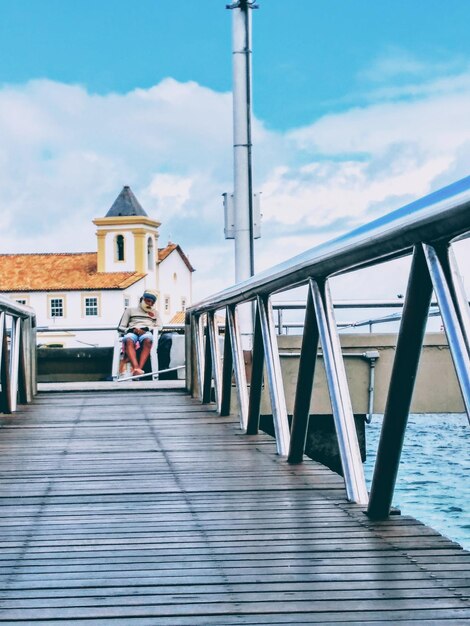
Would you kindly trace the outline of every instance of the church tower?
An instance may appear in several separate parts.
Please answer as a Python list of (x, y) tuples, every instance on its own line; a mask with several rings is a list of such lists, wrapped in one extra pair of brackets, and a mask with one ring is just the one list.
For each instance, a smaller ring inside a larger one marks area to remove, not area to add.
[(150, 219), (136, 198), (129, 186), (125, 185), (104, 218), (95, 218), (93, 222), (97, 228), (97, 272), (138, 272), (147, 275), (145, 282), (145, 288), (158, 289), (157, 280), (158, 236), (158, 229), (160, 222)]

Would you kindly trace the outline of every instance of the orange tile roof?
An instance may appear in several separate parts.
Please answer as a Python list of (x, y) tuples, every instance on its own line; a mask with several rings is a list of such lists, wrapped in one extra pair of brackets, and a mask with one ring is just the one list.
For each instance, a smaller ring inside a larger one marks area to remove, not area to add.
[(188, 258), (182, 250), (179, 244), (174, 244), (176, 243), (169, 242), (165, 248), (158, 248), (158, 261), (159, 263), (166, 259), (175, 249), (179, 253), (183, 261), (191, 272), (195, 271)]
[(0, 292), (56, 291), (69, 290), (83, 290), (124, 289), (143, 278), (145, 274), (134, 272), (97, 273), (97, 252), (90, 253), (62, 253), (40, 254), (0, 254)]
[(183, 311), (177, 311), (171, 319), (169, 323), (170, 324), (184, 324), (185, 322), (185, 312)]

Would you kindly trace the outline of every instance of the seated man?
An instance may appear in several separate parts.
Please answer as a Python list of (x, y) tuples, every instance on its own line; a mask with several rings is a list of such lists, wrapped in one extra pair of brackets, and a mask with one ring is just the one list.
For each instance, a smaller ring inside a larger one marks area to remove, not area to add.
[[(144, 374), (144, 367), (151, 350), (153, 339), (153, 329), (162, 327), (161, 319), (158, 312), (155, 307), (157, 296), (156, 292), (149, 290), (145, 290), (139, 302), (139, 306), (127, 308), (124, 312), (118, 327), (118, 331), (123, 335), (123, 341), (124, 351), (132, 366), (132, 375), (135, 376)], [(137, 342), (141, 348), (139, 357), (137, 360)]]

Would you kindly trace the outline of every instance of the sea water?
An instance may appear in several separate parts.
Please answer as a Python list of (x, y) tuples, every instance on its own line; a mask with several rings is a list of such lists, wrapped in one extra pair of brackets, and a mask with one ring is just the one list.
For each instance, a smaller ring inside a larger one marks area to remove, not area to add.
[[(417, 414), (410, 416), (406, 430), (405, 439), (395, 490), (393, 505), (400, 509), (403, 514), (412, 516), (462, 545), (465, 549), (470, 550), (470, 427), (466, 414)], [(367, 459), (365, 466), (366, 479), (369, 489), (371, 481), (383, 416), (373, 416), (371, 424), (366, 425)]]

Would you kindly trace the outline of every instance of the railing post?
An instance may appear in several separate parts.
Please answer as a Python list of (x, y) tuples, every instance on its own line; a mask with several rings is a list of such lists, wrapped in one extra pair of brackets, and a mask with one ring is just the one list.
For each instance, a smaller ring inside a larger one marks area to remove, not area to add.
[(348, 500), (361, 504), (367, 504), (368, 497), (350, 397), (338, 335), (336, 327), (331, 299), (326, 281), (320, 284), (310, 278), (310, 283), (324, 359), (325, 368), (340, 454)]
[(8, 343), (6, 329), (6, 316), (4, 312), (0, 312), (0, 317), (0, 373), (1, 389), (1, 398), (2, 404), (1, 409), (3, 413), (12, 413), (12, 404), (11, 400), (12, 396), (11, 391), (10, 362), (8, 351)]
[(304, 453), (309, 420), (310, 406), (313, 385), (319, 338), (319, 333), (313, 303), (312, 293), (309, 288), (307, 299), (304, 327), (301, 349), (291, 430), (290, 448), (287, 462), (294, 464), (302, 462)]
[(233, 366), (233, 351), (229, 329), (228, 311), (229, 307), (226, 307), (226, 318), (224, 340), (224, 349), (222, 371), (221, 405), (220, 414), (222, 416), (226, 416), (230, 415), (231, 405), (232, 380)]
[(247, 435), (256, 435), (259, 431), (259, 426), (261, 399), (263, 382), (264, 358), (264, 352), (259, 307), (257, 303), (256, 307), (253, 342), (252, 364), (247, 425)]
[(212, 358), (212, 353), (210, 343), (210, 338), (209, 323), (205, 327), (205, 331), (204, 360), (203, 358), (204, 368), (202, 390), (202, 403), (206, 404), (211, 402), (212, 396), (212, 375), (213, 371)]
[(37, 393), (37, 357), (38, 359), (37, 350), (37, 339), (36, 320), (34, 319), (31, 323), (31, 333), (30, 335), (31, 341), (31, 388), (33, 398)]
[(231, 353), (233, 357), (233, 362), (239, 408), (240, 412), (240, 426), (243, 431), (247, 428), (248, 418), (248, 399), (247, 382), (243, 350), (240, 332), (240, 328), (236, 306), (227, 306), (226, 319), (226, 334), (228, 330), (231, 347)]
[(450, 350), (454, 364), (468, 418), (470, 421), (470, 359), (468, 351), (468, 334), (465, 341), (465, 323), (468, 316), (468, 303), (466, 306), (467, 312), (459, 311), (453, 283), (448, 284), (446, 275), (435, 248), (427, 244), (422, 244), (432, 283), (439, 307)]
[(20, 319), (19, 329), (20, 327), (19, 347), (18, 370), (18, 395), (20, 404), (29, 403), (32, 399), (29, 385), (30, 373), (30, 336), (29, 332), (30, 322), (29, 318), (25, 319)]
[(205, 370), (204, 353), (204, 330), (202, 325), (203, 315), (192, 315), (192, 327), (194, 347), (195, 347), (197, 379), (198, 389), (198, 395), (201, 402), (203, 401), (204, 377)]
[(17, 407), (19, 363), (20, 350), (21, 318), (12, 318), (10, 345), (10, 374), (11, 388), (10, 386), (11, 394), (11, 408), (12, 412), (16, 411)]
[(470, 355), (470, 309), (467, 296), (466, 295), (462, 279), (455, 256), (451, 245), (446, 250), (446, 257), (440, 257), (447, 275), (449, 285), (452, 289), (452, 294), (467, 348)]
[(374, 470), (367, 514), (372, 519), (386, 519), (390, 512), (412, 397), (424, 337), (432, 294), (432, 285), (421, 246), (416, 246), (414, 252), (397, 344)]
[(195, 355), (196, 355), (194, 338), (193, 323), (194, 316), (189, 314), (186, 311), (185, 316), (185, 327), (184, 331), (185, 345), (185, 389), (193, 398), (195, 394), (195, 384), (194, 375), (197, 370), (197, 365), (195, 369)]
[(450, 245), (441, 247), (435, 247), (436, 253), (443, 269), (455, 308), (468, 353), (470, 354), (470, 309), (462, 278), (452, 246)]
[(290, 435), (284, 389), (280, 363), (279, 353), (271, 303), (269, 298), (258, 297), (257, 299), (262, 333), (270, 398), (273, 415), (273, 421), (276, 438), (277, 453), (282, 456), (287, 456), (288, 452)]
[(215, 400), (218, 414), (220, 414), (221, 406), (221, 399), (222, 395), (221, 390), (221, 365), (218, 326), (216, 320), (216, 312), (213, 311), (208, 313), (207, 317), (211, 350), (212, 366), (212, 374), (214, 382)]

